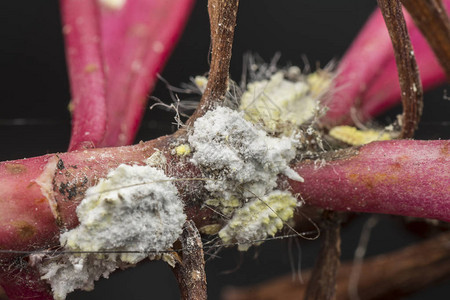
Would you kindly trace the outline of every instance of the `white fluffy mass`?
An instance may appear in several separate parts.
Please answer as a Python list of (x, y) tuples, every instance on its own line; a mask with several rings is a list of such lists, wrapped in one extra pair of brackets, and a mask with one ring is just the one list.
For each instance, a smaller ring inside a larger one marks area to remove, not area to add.
[[(68, 248), (89, 251), (95, 251), (107, 249), (147, 251), (159, 251), (168, 249), (178, 238), (182, 231), (182, 227), (186, 219), (183, 209), (183, 203), (179, 197), (176, 187), (162, 171), (150, 166), (132, 166), (123, 164), (109, 173), (106, 179), (101, 179), (97, 185), (88, 189), (85, 198), (77, 208), (77, 213), (80, 223), (78, 227), (61, 235), (60, 242)], [(120, 254), (120, 259), (125, 262), (134, 263), (143, 258), (143, 255)]]
[(47, 261), (40, 266), (40, 270), (41, 274), (45, 274), (41, 278), (49, 282), (52, 288), (54, 300), (61, 300), (65, 299), (67, 294), (77, 289), (82, 289), (88, 291), (93, 290), (94, 286), (94, 282), (102, 277), (108, 278), (109, 274), (118, 268), (118, 263), (114, 261), (96, 258), (94, 255), (84, 255), (80, 256), (62, 256), (57, 259)]
[(209, 112), (195, 122), (193, 132), (189, 137), (189, 143), (194, 150), (192, 162), (200, 167), (211, 180), (207, 181), (206, 188), (212, 193), (219, 197), (227, 199), (235, 195), (242, 195), (246, 197), (261, 197), (265, 195), (276, 187), (276, 182), (278, 174), (284, 174), (295, 180), (302, 181), (302, 178), (289, 168), (289, 162), (295, 158), (298, 139), (284, 136), (279, 138), (271, 137), (263, 130), (258, 128), (250, 122), (244, 119), (243, 112), (237, 112), (225, 107), (221, 107)]
[(104, 256), (92, 255), (85, 255), (78, 257), (73, 257), (41, 267), (42, 277), (50, 282), (57, 298), (64, 299), (66, 294), (78, 288), (85, 289), (92, 288), (94, 280), (98, 279), (101, 275), (106, 276), (121, 263), (135, 264), (148, 256), (147, 252), (167, 250), (178, 238), (182, 231), (182, 227), (186, 219), (183, 209), (183, 204), (174, 185), (163, 171), (150, 166), (132, 166), (123, 164), (110, 172), (105, 179), (101, 179), (97, 185), (90, 188), (86, 191), (86, 196), (77, 208), (77, 214), (80, 222), (79, 226), (61, 235), (60, 240), (61, 245), (67, 250), (78, 251), (102, 251), (106, 250), (123, 251), (139, 251), (143, 253), (135, 253), (109, 254)]

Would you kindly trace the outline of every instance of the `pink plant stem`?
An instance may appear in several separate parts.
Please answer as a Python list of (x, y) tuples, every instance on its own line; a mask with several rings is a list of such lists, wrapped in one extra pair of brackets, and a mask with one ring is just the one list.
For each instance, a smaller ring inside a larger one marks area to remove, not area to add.
[[(397, 66), (393, 58), (383, 67), (383, 75), (376, 78), (364, 93), (361, 98), (361, 102), (358, 108), (359, 117), (361, 121), (365, 121), (384, 112), (395, 105), (399, 103), (400, 87), (397, 72)], [(446, 81), (446, 75), (428, 44), (418, 29), (414, 27), (410, 32), (410, 36), (413, 44), (414, 50), (422, 81), (423, 89), (428, 90), (437, 86)]]
[[(44, 281), (40, 280), (40, 276), (37, 269), (28, 267), (20, 269), (13, 269), (10, 271), (6, 271), (5, 274), (1, 274), (0, 282), (5, 291), (9, 300), (52, 300), (54, 299), (49, 285)], [(26, 263), (25, 259), (22, 263)]]
[(61, 6), (63, 26), (63, 32), (65, 36), (66, 51), (72, 96), (71, 107), (72, 105), (72, 134), (69, 149), (69, 151), (97, 146), (104, 137), (106, 126), (105, 77), (104, 75), (100, 41), (100, 33), (97, 3), (97, 0), (61, 0)]
[[(116, 167), (121, 163), (140, 164), (155, 151), (159, 144), (159, 139), (151, 142), (127, 147), (100, 149), (94, 149), (57, 154), (51, 154), (33, 158), (0, 163), (0, 249), (27, 251), (50, 248), (58, 245), (60, 229), (75, 227), (78, 223), (75, 211), (78, 203), (82, 200), (85, 190), (100, 178), (105, 177), (109, 170)], [(23, 266), (19, 276), (15, 277), (8, 270), (15, 259), (21, 255), (14, 253), (2, 253), (0, 257), (0, 283), (11, 299), (52, 299), (41, 296), (47, 292), (47, 285), (40, 282), (39, 276), (31, 267)], [(30, 283), (23, 286), (23, 282), (16, 278), (25, 278)]]
[[(354, 105), (360, 94), (369, 86), (371, 82), (381, 71), (385, 63), (386, 58), (390, 57), (394, 58), (391, 42), (381, 14), (378, 8), (371, 16), (341, 61), (338, 70), (338, 76), (335, 82), (336, 92), (328, 104), (329, 110), (323, 120), (328, 124), (346, 123), (350, 122), (350, 110)], [(407, 18), (407, 24), (411, 18)]]
[[(344, 123), (352, 123), (351, 114), (351, 109), (355, 107), (362, 110), (361, 118), (364, 121), (382, 112), (400, 101), (400, 92), (397, 71), (391, 42), (382, 16), (378, 8), (363, 28), (341, 61), (338, 70), (338, 76), (334, 83), (336, 91), (332, 98), (327, 104), (330, 108), (323, 120), (324, 124), (331, 126)], [(445, 81), (445, 76), (431, 49), (414, 24), (408, 13), (404, 10), (405, 18), (421, 74), (424, 90), (434, 87)], [(450, 0), (445, 0), (444, 2), (449, 8)]]
[(333, 210), (345, 211), (379, 213), (438, 219), (444, 221), (450, 222), (450, 141), (424, 141), (401, 140), (393, 141), (376, 142), (361, 147), (355, 155), (354, 150), (344, 150), (333, 159), (329, 160), (323, 167), (319, 167), (314, 161), (303, 161), (297, 165), (295, 169), (304, 179), (305, 183), (291, 182), (292, 189), (304, 198), (307, 204)]
[[(361, 147), (358, 152), (354, 150), (342, 150), (348, 155), (342, 158), (329, 161), (325, 166), (316, 170), (314, 161), (303, 161), (295, 168), (304, 179), (305, 183), (291, 182), (294, 192), (301, 194), (308, 204), (331, 209), (384, 213), (450, 220), (450, 141), (407, 141), (380, 142)], [(142, 164), (157, 149), (161, 149), (169, 162), (180, 167), (171, 169), (168, 175), (183, 178), (196, 174), (196, 168), (188, 163), (177, 164), (169, 146), (175, 137), (167, 136), (156, 140), (132, 146), (113, 148), (93, 149), (57, 154), (50, 154), (34, 158), (0, 163), (0, 244), (2, 250), (30, 251), (58, 246), (59, 231), (64, 228), (72, 228), (78, 224), (75, 211), (87, 188), (106, 176), (109, 171), (122, 163), (133, 164)], [(46, 290), (31, 267), (24, 267), (24, 273), (30, 281), (36, 280), (25, 287), (18, 281), (13, 280), (8, 270), (20, 255), (16, 253), (2, 253), (0, 257), (0, 283), (11, 296), (21, 291), (32, 296), (34, 288), (38, 294)], [(190, 204), (185, 209), (187, 216), (201, 226), (210, 224), (211, 211), (206, 208), (202, 209), (186, 201)], [(191, 199), (188, 191), (195, 192), (201, 187), (193, 189), (188, 182), (180, 186), (184, 199)]]
[(1, 207), (0, 222), (0, 244), (2, 248), (22, 250), (31, 250), (43, 247), (42, 241), (52, 244), (61, 227), (72, 227), (77, 225), (75, 210), (77, 205), (83, 197), (85, 190), (100, 178), (105, 177), (109, 170), (116, 167), (122, 163), (144, 164), (144, 160), (154, 152), (154, 142), (125, 147), (94, 149), (57, 154), (50, 154), (33, 158), (0, 163), (0, 203)]
[(114, 8), (99, 4), (97, 0), (61, 0), (61, 5), (66, 43), (66, 50), (72, 93), (72, 109), (73, 113), (72, 134), (69, 150), (106, 146), (118, 146), (132, 143), (139, 125), (149, 93), (154, 85), (157, 73), (161, 71), (163, 65), (175, 44), (187, 19), (193, 0), (128, 0), (123, 7)]
[(105, 7), (101, 8), (101, 27), (105, 68), (107, 76), (107, 131), (101, 146), (108, 146), (123, 145), (132, 143), (139, 125), (147, 100), (148, 95), (155, 83), (157, 73), (161, 71), (162, 66), (170, 53), (185, 23), (194, 0), (134, 0), (126, 2), (125, 6), (117, 10), (112, 10)]

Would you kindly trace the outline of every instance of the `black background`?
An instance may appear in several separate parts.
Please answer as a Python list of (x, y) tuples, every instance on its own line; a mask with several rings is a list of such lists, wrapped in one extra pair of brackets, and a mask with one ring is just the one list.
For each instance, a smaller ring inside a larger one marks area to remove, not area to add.
[[(66, 150), (70, 135), (70, 117), (66, 108), (70, 98), (57, 1), (0, 1), (0, 96), (0, 160), (16, 159)], [(305, 54), (313, 67), (317, 63), (323, 66), (332, 59), (341, 57), (376, 4), (375, 0), (315, 0), (280, 1), (262, 0), (241, 0), (235, 37), (231, 70), (232, 78), (240, 80), (243, 53), (250, 50), (258, 53), (267, 61), (279, 50), (282, 54), (281, 63), (303, 64), (301, 55)], [(209, 299), (219, 299), (220, 290), (227, 285), (244, 286), (291, 272), (288, 251), (290, 244), (285, 241), (273, 241), (241, 255), (234, 249), (222, 251), (219, 257), (207, 263)], [(141, 264), (136, 268), (113, 274), (109, 280), (101, 280), (93, 292), (74, 292), (67, 299), (179, 299), (177, 287), (169, 268), (163, 262)], [(198, 0), (185, 32), (161, 75), (173, 85), (178, 86), (183, 82), (188, 82), (191, 76), (202, 74), (208, 70), (209, 26), (205, 0)], [(450, 138), (450, 101), (442, 97), (448, 85), (425, 95), (425, 107), (422, 125), (416, 137), (424, 139)], [(405, 230), (398, 218), (381, 216), (368, 246), (368, 256), (396, 249), (418, 240), (417, 236)], [(175, 130), (172, 113), (161, 110), (147, 111), (137, 140), (148, 140)], [(359, 238), (361, 228), (367, 216), (362, 216), (344, 229), (343, 238), (343, 260), (351, 259)], [(301, 253), (293, 246), (295, 261), (300, 257), (302, 270), (311, 267), (318, 249), (318, 242), (300, 240)], [(439, 298), (450, 291), (447, 282), (407, 299)], [(153, 94), (164, 101), (171, 102), (164, 83), (159, 82)], [(389, 122), (401, 109), (397, 108), (380, 118), (380, 122)], [(232, 273), (223, 273), (235, 269)]]

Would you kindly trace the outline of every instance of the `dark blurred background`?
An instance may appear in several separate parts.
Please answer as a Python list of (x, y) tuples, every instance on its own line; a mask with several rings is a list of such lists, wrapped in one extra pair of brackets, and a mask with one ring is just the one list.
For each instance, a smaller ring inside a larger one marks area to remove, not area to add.
[[(0, 2), (0, 71), (2, 80), (0, 84), (0, 160), (10, 160), (66, 150), (70, 134), (70, 118), (67, 108), (70, 97), (57, 0), (47, 1), (16, 0)], [(231, 67), (231, 77), (238, 81), (241, 75), (243, 54), (248, 51), (256, 52), (265, 60), (270, 60), (276, 52), (281, 52), (280, 66), (287, 63), (303, 65), (302, 55), (306, 55), (311, 65), (325, 65), (331, 60), (340, 58), (376, 5), (375, 0), (315, 0), (280, 1), (266, 0), (241, 0), (235, 37)], [(219, 253), (220, 258), (211, 259), (207, 265), (209, 299), (218, 299), (222, 288), (229, 285), (243, 286), (260, 282), (292, 271), (291, 262), (297, 267), (300, 259), (302, 270), (312, 267), (320, 243), (300, 239), (300, 249), (287, 241), (267, 242), (262, 246), (242, 254), (234, 249), (227, 249)], [(179, 294), (169, 267), (160, 262), (152, 262), (112, 275), (111, 279), (98, 282), (93, 292), (75, 292), (67, 299), (179, 299)], [(208, 70), (209, 26), (205, 0), (199, 0), (196, 4), (185, 31), (161, 75), (172, 85), (179, 86), (193, 76), (204, 73)], [(423, 139), (450, 139), (450, 101), (443, 99), (447, 85), (425, 95), (425, 106), (422, 123), (416, 137)], [(400, 218), (381, 216), (368, 245), (367, 256), (393, 250), (419, 240), (417, 236), (405, 229)], [(146, 112), (137, 140), (148, 140), (174, 131), (174, 114), (160, 109)], [(351, 259), (359, 239), (362, 226), (368, 216), (362, 215), (343, 230), (343, 260)], [(450, 292), (449, 281), (407, 299), (437, 299)], [(170, 96), (164, 83), (158, 82), (153, 95), (169, 103)], [(390, 122), (401, 109), (396, 107), (378, 120), (382, 123)], [(289, 247), (294, 254), (294, 258), (289, 257)]]

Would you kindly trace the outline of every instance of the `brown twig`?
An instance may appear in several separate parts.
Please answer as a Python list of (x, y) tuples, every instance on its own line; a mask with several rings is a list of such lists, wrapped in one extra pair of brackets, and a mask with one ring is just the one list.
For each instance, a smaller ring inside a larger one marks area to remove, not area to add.
[(379, 6), (383, 15), (393, 45), (402, 95), (403, 112), (401, 138), (412, 138), (420, 120), (423, 104), (423, 92), (418, 69), (410, 39), (407, 30), (405, 20), (403, 14), (401, 5), (399, 0), (377, 0)]
[(205, 266), (202, 244), (200, 235), (193, 221), (187, 221), (185, 224), (184, 230), (181, 237), (181, 241), (183, 250), (182, 255), (182, 261), (176, 265), (173, 270), (178, 282), (182, 298), (185, 300), (206, 300), (207, 296)]
[(336, 275), (339, 267), (341, 250), (340, 247), (340, 230), (341, 218), (338, 213), (331, 211), (324, 211), (323, 226), (322, 233), (324, 237), (318, 260), (312, 272), (305, 294), (305, 299), (309, 300), (316, 299), (334, 299), (336, 290)]
[(448, 80), (450, 80), (450, 23), (449, 18), (443, 5), (442, 0), (400, 0), (412, 17), (415, 23), (429, 43), (445, 72)]
[(234, 31), (236, 24), (236, 19), (238, 8), (239, 0), (208, 0), (208, 9), (210, 18), (211, 36), (212, 48), (210, 69), (207, 86), (197, 109), (187, 122), (188, 125), (192, 125), (195, 120), (200, 117), (210, 109), (224, 101), (228, 86), (230, 60), (231, 60)]
[[(366, 300), (387, 299), (398, 299), (413, 293), (442, 280), (450, 277), (450, 231), (430, 239), (388, 254), (384, 254), (368, 259), (363, 263), (358, 284), (359, 297)], [(223, 300), (256, 300), (301, 299), (305, 292), (305, 284), (292, 280), (292, 275), (288, 275), (256, 286), (239, 289), (229, 288), (224, 294)], [(353, 262), (343, 263), (338, 272), (336, 300), (351, 299), (348, 292), (349, 280), (353, 267)], [(307, 282), (311, 276), (311, 271), (307, 271), (303, 273), (303, 279)]]

